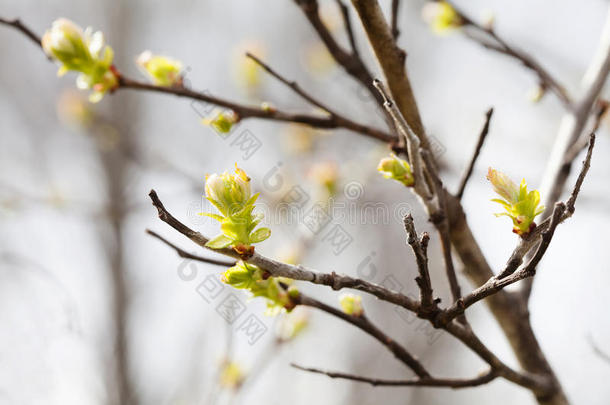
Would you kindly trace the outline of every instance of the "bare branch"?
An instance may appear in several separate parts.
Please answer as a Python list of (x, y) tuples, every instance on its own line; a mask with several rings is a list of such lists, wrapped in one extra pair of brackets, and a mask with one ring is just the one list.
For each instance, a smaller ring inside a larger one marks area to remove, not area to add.
[(423, 164), (420, 151), (421, 139), (413, 130), (395, 104), (380, 80), (375, 79), (373, 83), (383, 97), (384, 101), (383, 105), (389, 113), (393, 120), (400, 136), (398, 145), (406, 149), (410, 164), (413, 170), (415, 182), (414, 183), (414, 189), (419, 196), (424, 199), (429, 199), (432, 197), (424, 175)]
[(436, 307), (434, 300), (428, 266), (427, 247), (429, 240), (429, 235), (424, 232), (421, 237), (421, 239), (419, 239), (415, 229), (413, 218), (411, 214), (409, 214), (404, 216), (403, 220), (405, 229), (407, 234), (407, 242), (411, 247), (415, 255), (418, 267), (419, 275), (416, 280), (420, 290), (420, 299), (423, 311), (433, 311)]
[(336, 2), (341, 11), (342, 16), (345, 30), (347, 34), (351, 49), (353, 55), (359, 57), (359, 52), (356, 45), (355, 36), (352, 25), (348, 7), (345, 4), (342, 0), (336, 0)]
[(493, 107), (487, 111), (484, 125), (479, 135), (477, 143), (474, 152), (464, 173), (462, 177), (458, 191), (455, 196), (459, 200), (461, 200), (465, 190), (467, 184), (472, 174), (475, 164), (480, 153), (485, 140), (489, 132), (490, 122), (494, 111)]
[(310, 95), (302, 89), (296, 81), (290, 80), (287, 79), (273, 69), (257, 57), (249, 52), (246, 52), (246, 57), (252, 60), (272, 76), (290, 88), (296, 93), (304, 99), (314, 106), (319, 108), (325, 111), (331, 115), (337, 115), (328, 107), (321, 102)]
[[(419, 309), (419, 303), (404, 294), (394, 292), (376, 284), (360, 279), (334, 273), (322, 273), (302, 267), (279, 262), (261, 255), (256, 252), (246, 261), (256, 265), (269, 272), (270, 276), (290, 278), (296, 280), (308, 281), (312, 283), (329, 286), (335, 290), (346, 288), (354, 289), (371, 294), (382, 300), (395, 304), (415, 312)], [(154, 190), (148, 193), (157, 211), (160, 219), (201, 247), (205, 248), (220, 254), (238, 259), (242, 259), (235, 251), (229, 248), (221, 249), (212, 249), (205, 246), (209, 239), (200, 233), (191, 229), (168, 212)]]
[(365, 315), (357, 316), (349, 315), (335, 308), (300, 293), (298, 297), (294, 300), (297, 305), (303, 305), (313, 307), (319, 309), (343, 320), (357, 327), (373, 337), (385, 346), (394, 354), (394, 356), (410, 368), (417, 375), (421, 378), (428, 378), (430, 375), (419, 361), (403, 347), (370, 322)]
[(146, 233), (150, 235), (164, 243), (175, 250), (179, 257), (216, 265), (226, 267), (231, 267), (235, 265), (237, 261), (230, 261), (218, 260), (196, 255), (190, 253), (180, 248), (155, 232), (151, 230), (147, 229)]
[(524, 66), (532, 71), (537, 75), (540, 85), (544, 90), (548, 89), (554, 92), (562, 103), (568, 109), (572, 109), (572, 102), (565, 88), (536, 60), (532, 56), (521, 50), (510, 45), (498, 35), (492, 26), (482, 26), (470, 18), (450, 1), (448, 1), (456, 11), (462, 20), (465, 30), (466, 35), (472, 39), (478, 42), (484, 47), (495, 51), (513, 58), (521, 62)]
[(11, 26), (20, 31), (25, 35), (32, 41), (37, 45), (42, 48), (41, 39), (39, 36), (22, 23), (20, 19), (17, 18), (12, 20), (7, 19), (0, 17), (0, 24)]
[(400, 31), (398, 28), (398, 16), (400, 4), (400, 0), (392, 0), (391, 9), (391, 29), (392, 35), (395, 41), (396, 41), (399, 35), (400, 35)]
[[(240, 104), (204, 93), (191, 90), (182, 86), (166, 87), (138, 81), (119, 75), (119, 89), (130, 89), (168, 94), (208, 103), (230, 109), (235, 112), (239, 119), (256, 118), (284, 122), (290, 122), (307, 125), (315, 128), (328, 129), (344, 128), (384, 142), (395, 142), (395, 137), (389, 133), (366, 125), (357, 123), (345, 117), (336, 114), (325, 117), (310, 114), (290, 113), (275, 109), (264, 109), (260, 107)], [(0, 18), (0, 23), (16, 28), (33, 40), (38, 38), (31, 30), (23, 25), (19, 20), (11, 21)], [(40, 47), (40, 42), (36, 42)]]
[(381, 107), (383, 102), (380, 96), (373, 86), (373, 77), (364, 63), (357, 53), (346, 51), (343, 47), (338, 44), (329, 30), (322, 21), (319, 14), (318, 0), (294, 0), (296, 4), (300, 7), (306, 17), (324, 44), (335, 61), (351, 76), (365, 87)]
[(392, 142), (396, 138), (388, 133), (365, 125), (356, 123), (348, 119), (334, 115), (323, 117), (309, 114), (291, 113), (284, 112), (276, 109), (264, 109), (260, 107), (248, 106), (239, 104), (203, 93), (194, 91), (183, 87), (165, 87), (137, 81), (121, 76), (119, 80), (120, 85), (118, 89), (125, 89), (142, 90), (175, 95), (175, 96), (188, 98), (209, 103), (230, 109), (236, 113), (239, 119), (258, 118), (276, 121), (298, 123), (308, 125), (315, 128), (331, 129), (340, 128), (349, 129), (361, 134), (386, 142)]
[(370, 378), (346, 373), (322, 370), (316, 368), (304, 367), (293, 363), (291, 366), (303, 371), (325, 375), (331, 378), (345, 379), (355, 381), (371, 384), (373, 386), (405, 386), (428, 387), (443, 387), (456, 389), (461, 388), (476, 387), (488, 383), (499, 376), (493, 370), (489, 370), (481, 374), (477, 377), (469, 379), (452, 379), (438, 378), (434, 377), (409, 380), (393, 380)]

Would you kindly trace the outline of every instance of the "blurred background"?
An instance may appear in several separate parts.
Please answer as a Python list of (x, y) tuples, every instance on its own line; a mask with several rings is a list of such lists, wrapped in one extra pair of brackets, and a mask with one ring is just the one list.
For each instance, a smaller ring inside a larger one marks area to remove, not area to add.
[[(196, 213), (211, 210), (202, 198), (205, 174), (232, 170), (236, 162), (252, 179), (273, 236), (256, 249), (267, 255), (322, 270), (348, 273), (416, 295), (414, 259), (406, 245), (400, 216), (412, 209), (420, 232), (430, 228), (416, 200), (395, 182), (386, 181), (374, 170), (379, 158), (388, 152), (384, 145), (345, 130), (321, 131), (268, 121), (246, 120), (224, 137), (200, 121), (215, 112), (211, 106), (169, 96), (124, 90), (91, 105), (74, 86), (74, 73), (57, 79), (56, 68), (20, 32), (1, 26), (0, 39), (3, 58), (0, 75), (0, 404), (283, 404), (310, 404), (535, 403), (527, 391), (499, 379), (482, 387), (460, 390), (417, 388), (381, 388), (309, 374), (290, 367), (290, 362), (382, 378), (407, 378), (412, 375), (372, 338), (325, 314), (313, 311), (266, 317), (264, 303), (213, 283), (224, 268), (181, 259), (174, 251), (145, 233), (150, 228), (191, 253), (199, 249), (160, 221), (146, 194), (154, 187), (172, 214), (210, 237), (218, 233), (218, 225)], [(182, 60), (186, 83), (194, 89), (253, 105), (266, 101), (287, 111), (310, 111), (310, 106), (244, 58), (247, 49), (339, 111), (380, 128), (385, 126), (380, 113), (365, 91), (336, 66), (297, 6), (288, 0), (177, 1), (1, 0), (0, 16), (19, 17), (40, 35), (60, 16), (103, 32), (115, 52), (115, 65), (128, 76), (143, 79), (133, 60), (146, 49)], [(406, 49), (408, 70), (428, 133), (434, 137), (448, 188), (454, 189), (473, 149), (487, 108), (495, 106), (491, 131), (463, 200), (471, 226), (493, 268), (501, 269), (517, 241), (507, 218), (494, 219), (493, 193), (484, 177), (490, 164), (537, 189), (564, 110), (552, 93), (533, 103), (536, 78), (515, 61), (488, 51), (456, 32), (437, 37), (420, 18), (423, 1), (404, 1), (399, 14), (400, 44)], [(610, 366), (595, 353), (590, 340), (610, 352), (610, 320), (607, 315), (610, 253), (605, 229), (610, 226), (608, 181), (610, 148), (607, 122), (602, 123), (591, 169), (572, 220), (561, 226), (539, 270), (531, 303), (532, 322), (542, 346), (573, 403), (608, 404)], [(545, 2), (473, 0), (455, 2), (477, 20), (493, 11), (498, 32), (510, 43), (529, 51), (575, 95), (600, 36), (608, 3), (602, 0)], [(454, 339), (430, 328), (422, 321), (365, 295), (363, 304), (373, 320), (417, 355), (434, 374), (450, 377), (474, 377), (485, 365)], [(475, 331), (509, 364), (517, 365), (504, 338), (483, 304), (474, 306), (469, 315)], [(431, 255), (435, 291), (448, 302), (438, 239), (432, 234)], [(347, 44), (336, 2), (321, 0), (323, 17), (341, 42)], [(305, 219), (316, 204), (332, 209), (326, 225), (320, 231), (308, 229)], [(359, 48), (375, 76), (380, 76), (358, 20), (354, 20)], [(329, 304), (337, 304), (337, 294), (326, 287), (298, 286)], [(221, 306), (230, 298), (244, 304), (237, 318), (227, 320)], [(287, 216), (276, 209), (279, 203), (297, 195), (298, 209)], [(248, 319), (257, 321), (256, 334), (243, 323)], [(339, 245), (333, 237), (335, 231), (345, 236)], [(463, 291), (472, 287), (461, 277)]]

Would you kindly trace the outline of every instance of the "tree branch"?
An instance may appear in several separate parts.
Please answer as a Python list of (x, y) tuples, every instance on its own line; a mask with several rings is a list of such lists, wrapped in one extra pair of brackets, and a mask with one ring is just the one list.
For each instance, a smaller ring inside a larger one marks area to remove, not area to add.
[(392, 36), (396, 42), (396, 40), (400, 34), (400, 30), (398, 28), (398, 16), (400, 4), (400, 0), (392, 0), (391, 9), (391, 28)]
[[(290, 113), (275, 109), (266, 109), (256, 106), (248, 106), (200, 92), (194, 91), (181, 86), (167, 87), (138, 81), (119, 75), (119, 89), (129, 89), (143, 91), (148, 91), (167, 94), (171, 94), (176, 96), (204, 102), (230, 109), (235, 112), (239, 119), (256, 118), (284, 122), (290, 122), (307, 125), (315, 128), (328, 129), (344, 128), (369, 137), (385, 142), (395, 142), (395, 137), (389, 133), (366, 125), (357, 123), (352, 120), (334, 113), (327, 117), (322, 117), (310, 114)], [(0, 23), (13, 27), (26, 35), (41, 48), (39, 37), (18, 20), (10, 21), (0, 17)]]
[(306, 17), (324, 44), (335, 61), (351, 76), (365, 87), (381, 107), (382, 99), (373, 86), (373, 77), (357, 52), (349, 52), (339, 45), (321, 19), (319, 13), (318, 0), (294, 0), (296, 4), (300, 7)]
[(456, 194), (455, 195), (458, 200), (462, 199), (466, 186), (471, 176), (476, 162), (480, 153), (485, 140), (489, 132), (490, 124), (491, 119), (494, 111), (493, 107), (487, 111), (484, 125), (479, 135), (477, 143), (474, 152), (464, 173), (460, 182), (460, 185)]
[(175, 250), (179, 257), (193, 260), (224, 267), (233, 267), (236, 263), (236, 261), (230, 261), (218, 260), (196, 255), (190, 253), (180, 248), (155, 232), (151, 230), (147, 229), (146, 233), (159, 240)]
[(416, 280), (420, 290), (420, 299), (423, 311), (433, 311), (436, 307), (434, 300), (428, 266), (427, 247), (429, 240), (429, 235), (424, 232), (420, 240), (416, 232), (412, 215), (408, 214), (403, 219), (405, 230), (407, 234), (407, 242), (411, 247), (415, 256), (418, 267), (419, 275)]
[(372, 336), (394, 354), (394, 356), (410, 368), (417, 375), (421, 378), (429, 378), (430, 375), (420, 362), (403, 347), (394, 340), (389, 337), (377, 327), (368, 320), (365, 315), (357, 316), (349, 315), (335, 308), (316, 300), (299, 292), (299, 296), (294, 300), (297, 305), (303, 305), (316, 308), (343, 320), (357, 327)]
[(348, 8), (342, 0), (336, 0), (337, 5), (340, 9), (342, 16), (345, 30), (347, 34), (350, 45), (351, 50), (353, 55), (359, 58), (359, 52), (357, 48), (355, 37)]
[[(520, 260), (517, 260), (514, 252), (505, 269), (496, 276), (490, 278), (487, 282), (464, 297), (458, 300), (449, 308), (441, 313), (437, 319), (440, 324), (450, 321), (458, 315), (463, 313), (469, 307), (487, 297), (496, 293), (509, 285), (521, 280), (535, 276), (537, 266), (546, 252), (558, 225), (573, 215), (575, 208), (575, 203), (589, 169), (596, 137), (592, 134), (586, 158), (583, 162), (582, 168), (569, 199), (566, 203), (559, 202), (555, 204), (551, 217), (540, 226), (535, 240), (521, 241), (516, 251), (520, 252)], [(525, 250), (521, 245), (532, 247), (538, 243), (537, 248), (526, 266), (516, 271), (529, 249)]]
[[(419, 310), (419, 303), (406, 295), (391, 291), (379, 285), (360, 279), (334, 273), (321, 273), (302, 266), (297, 266), (279, 262), (261, 255), (256, 252), (246, 261), (256, 265), (269, 272), (272, 277), (285, 277), (297, 280), (307, 281), (316, 284), (329, 286), (335, 290), (339, 290), (343, 288), (350, 288), (371, 294), (382, 300), (395, 304), (415, 312)], [(200, 233), (191, 229), (168, 212), (154, 190), (150, 191), (149, 195), (154, 206), (157, 210), (160, 219), (201, 247), (205, 248), (220, 254), (238, 259), (243, 259), (231, 248), (218, 249), (212, 249), (205, 246), (209, 239)]]
[(315, 368), (305, 367), (292, 363), (291, 366), (303, 371), (325, 375), (331, 378), (345, 379), (355, 381), (371, 384), (373, 386), (405, 386), (428, 387), (442, 387), (455, 389), (460, 388), (476, 387), (488, 383), (499, 376), (493, 370), (489, 370), (474, 378), (468, 379), (450, 379), (433, 377), (410, 380), (392, 380), (371, 378), (345, 373), (332, 371), (328, 371)]
[[(5, 24), (3, 25), (11, 26), (16, 29), (20, 31), (32, 41), (37, 45), (42, 48), (41, 42), (41, 38), (35, 33), (21, 22), (21, 20), (17, 18), (12, 20), (0, 17), (0, 24)], [(46, 57), (51, 59), (48, 56)]]

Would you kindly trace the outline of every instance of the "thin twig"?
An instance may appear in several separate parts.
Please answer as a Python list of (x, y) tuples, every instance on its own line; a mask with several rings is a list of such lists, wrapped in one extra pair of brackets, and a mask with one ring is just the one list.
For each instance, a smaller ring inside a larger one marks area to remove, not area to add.
[(159, 240), (175, 250), (179, 257), (193, 260), (211, 264), (226, 267), (232, 267), (236, 265), (236, 261), (230, 261), (213, 259), (201, 256), (196, 255), (188, 252), (180, 248), (155, 232), (151, 230), (147, 229), (146, 233)]
[(348, 119), (334, 115), (323, 117), (311, 114), (293, 113), (289, 113), (276, 109), (264, 109), (260, 107), (250, 106), (243, 105), (203, 93), (195, 91), (182, 87), (166, 87), (137, 81), (121, 76), (119, 82), (120, 84), (119, 89), (124, 89), (143, 90), (174, 95), (179, 97), (183, 97), (205, 102), (230, 109), (236, 113), (239, 119), (256, 118), (285, 122), (290, 122), (304, 124), (316, 128), (330, 129), (343, 128), (386, 142), (391, 142), (395, 140), (395, 137), (388, 133), (365, 125), (356, 123)]
[(303, 305), (316, 308), (341, 319), (357, 327), (372, 336), (391, 351), (395, 357), (406, 365), (417, 375), (421, 378), (428, 378), (430, 375), (421, 363), (403, 347), (398, 343), (387, 335), (368, 320), (364, 313), (360, 316), (349, 315), (333, 307), (300, 293), (294, 302), (298, 305)]
[(355, 57), (359, 57), (359, 52), (357, 48), (355, 37), (348, 8), (342, 0), (336, 0), (337, 5), (340, 9), (342, 16), (345, 30), (347, 34), (351, 49), (352, 53)]
[(384, 85), (379, 79), (374, 79), (373, 84), (382, 96), (384, 101), (383, 105), (392, 118), (401, 136), (398, 145), (406, 149), (408, 154), (409, 162), (412, 168), (414, 175), (414, 189), (419, 196), (424, 199), (430, 199), (432, 196), (427, 184), (424, 174), (423, 165), (420, 150), (421, 141), (419, 137), (413, 130), (404, 117), (394, 102)]
[(21, 20), (17, 18), (12, 20), (0, 17), (0, 24), (11, 26), (22, 32), (25, 35), (37, 45), (42, 48), (41, 38), (35, 33), (21, 22)]
[(488, 383), (498, 377), (498, 374), (492, 370), (488, 370), (477, 377), (469, 379), (449, 379), (432, 377), (408, 380), (391, 380), (365, 377), (352, 374), (325, 370), (301, 366), (293, 363), (292, 362), (291, 366), (300, 370), (308, 372), (326, 375), (326, 377), (344, 379), (371, 384), (373, 386), (408, 386), (431, 387), (461, 388), (476, 387)]
[(358, 53), (350, 52), (339, 45), (320, 17), (319, 12), (318, 0), (293, 0), (301, 9), (313, 28), (317, 33), (320, 38), (335, 61), (351, 76), (365, 87), (381, 108), (383, 102), (380, 96), (373, 86), (373, 77)]
[(395, 41), (396, 41), (399, 35), (400, 35), (400, 31), (398, 28), (398, 16), (400, 4), (400, 0), (392, 0), (391, 9), (391, 29), (392, 35)]
[[(461, 297), (461, 289), (458, 282), (455, 267), (453, 262), (451, 242), (451, 227), (449, 222), (447, 198), (448, 194), (442, 182), (437, 169), (429, 151), (425, 150), (421, 150), (421, 155), (431, 179), (430, 181), (432, 185), (437, 204), (436, 209), (430, 213), (430, 220), (435, 225), (440, 237), (446, 273), (452, 295), (454, 301)], [(460, 322), (465, 323), (466, 321), (465, 317), (460, 317)]]
[(460, 185), (456, 194), (456, 198), (461, 201), (465, 189), (468, 182), (472, 174), (475, 164), (480, 153), (485, 140), (489, 132), (490, 122), (494, 111), (493, 107), (487, 111), (484, 125), (479, 135), (477, 143), (472, 156), (460, 182)]
[(316, 99), (303, 90), (297, 82), (293, 80), (290, 80), (284, 77), (259, 58), (247, 51), (245, 56), (253, 61), (262, 68), (268, 73), (275, 78), (293, 90), (297, 94), (314, 106), (319, 108), (323, 110), (331, 115), (337, 115), (328, 107), (320, 101)]
[(610, 354), (609, 354), (600, 348), (591, 335), (588, 335), (588, 339), (591, 346), (596, 355), (607, 363), (610, 364)]
[(420, 290), (420, 299), (422, 306), (422, 310), (427, 311), (433, 311), (436, 307), (434, 300), (433, 293), (428, 266), (427, 247), (429, 240), (429, 235), (425, 231), (419, 239), (414, 224), (413, 218), (411, 214), (406, 214), (403, 219), (405, 230), (407, 234), (407, 242), (411, 247), (416, 258), (419, 274), (416, 280)]

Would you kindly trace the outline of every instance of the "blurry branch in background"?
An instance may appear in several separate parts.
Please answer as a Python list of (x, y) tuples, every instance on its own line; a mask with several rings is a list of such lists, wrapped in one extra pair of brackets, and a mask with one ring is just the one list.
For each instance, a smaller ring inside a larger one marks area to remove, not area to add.
[(493, 108), (490, 108), (487, 112), (485, 122), (483, 127), (478, 137), (478, 140), (472, 156), (467, 167), (462, 176), (458, 190), (456, 194), (456, 199), (461, 200), (462, 199), (466, 186), (471, 176), (476, 162), (478, 158), (486, 138), (489, 132), (490, 124), (491, 119), (493, 114)]
[[(597, 50), (582, 79), (581, 95), (575, 103), (574, 108), (563, 117), (548, 160), (542, 181), (541, 192), (544, 197), (544, 203), (547, 207), (559, 199), (564, 189), (572, 168), (573, 162), (577, 155), (573, 150), (574, 147), (581, 147), (588, 136), (587, 125), (590, 121), (591, 115), (596, 114), (593, 126), (597, 127), (606, 109), (605, 102), (598, 102), (599, 96), (610, 72), (610, 7), (608, 7), (606, 18)], [(533, 278), (524, 283), (523, 294), (526, 300), (531, 296)], [(549, 215), (548, 211), (543, 214), (543, 218)], [(596, 106), (599, 106), (596, 113)]]
[(415, 373), (420, 378), (429, 378), (430, 374), (419, 361), (402, 346), (393, 339), (388, 336), (381, 330), (373, 324), (368, 319), (364, 313), (358, 315), (354, 314), (347, 314), (344, 312), (305, 295), (299, 292), (299, 296), (294, 300), (296, 305), (302, 305), (315, 308), (341, 319), (360, 329), (374, 338), (392, 352), (397, 359), (403, 363)]
[[(355, 42), (351, 41), (352, 45), (352, 50), (348, 51), (339, 45), (320, 17), (318, 0), (294, 0), (296, 4), (300, 7), (311, 25), (318, 35), (335, 61), (352, 77), (363, 85), (377, 102), (381, 108), (383, 101), (373, 85), (373, 77), (355, 47)], [(354, 37), (351, 24), (352, 23), (345, 24), (349, 39)], [(349, 21), (349, 13), (346, 8), (342, 8), (343, 14)], [(341, 5), (344, 2), (340, 1)]]
[(570, 97), (564, 87), (536, 60), (532, 56), (521, 50), (510, 45), (495, 32), (493, 25), (493, 21), (485, 25), (481, 25), (470, 18), (450, 1), (447, 1), (455, 10), (459, 16), (465, 29), (464, 31), (466, 35), (486, 48), (495, 51), (513, 58), (519, 61), (527, 68), (534, 72), (538, 77), (540, 88), (544, 91), (548, 89), (555, 93), (564, 106), (569, 110), (574, 108)]
[(406, 380), (392, 380), (372, 378), (365, 377), (347, 373), (328, 371), (315, 368), (305, 367), (296, 364), (292, 364), (292, 366), (303, 371), (326, 375), (331, 378), (344, 379), (371, 384), (373, 386), (405, 386), (428, 387), (437, 387), (454, 388), (452, 389), (474, 387), (486, 384), (498, 377), (495, 371), (489, 370), (474, 378), (468, 379), (457, 379), (435, 378), (431, 377), (425, 378)]
[(359, 57), (359, 52), (357, 46), (350, 16), (349, 10), (346, 4), (341, 0), (335, 0), (341, 12), (344, 26), (347, 34), (351, 49), (352, 53), (357, 57)]
[(588, 335), (588, 339), (591, 346), (591, 347), (596, 355), (601, 359), (607, 363), (610, 364), (610, 354), (609, 354), (600, 348), (594, 339), (592, 335)]

